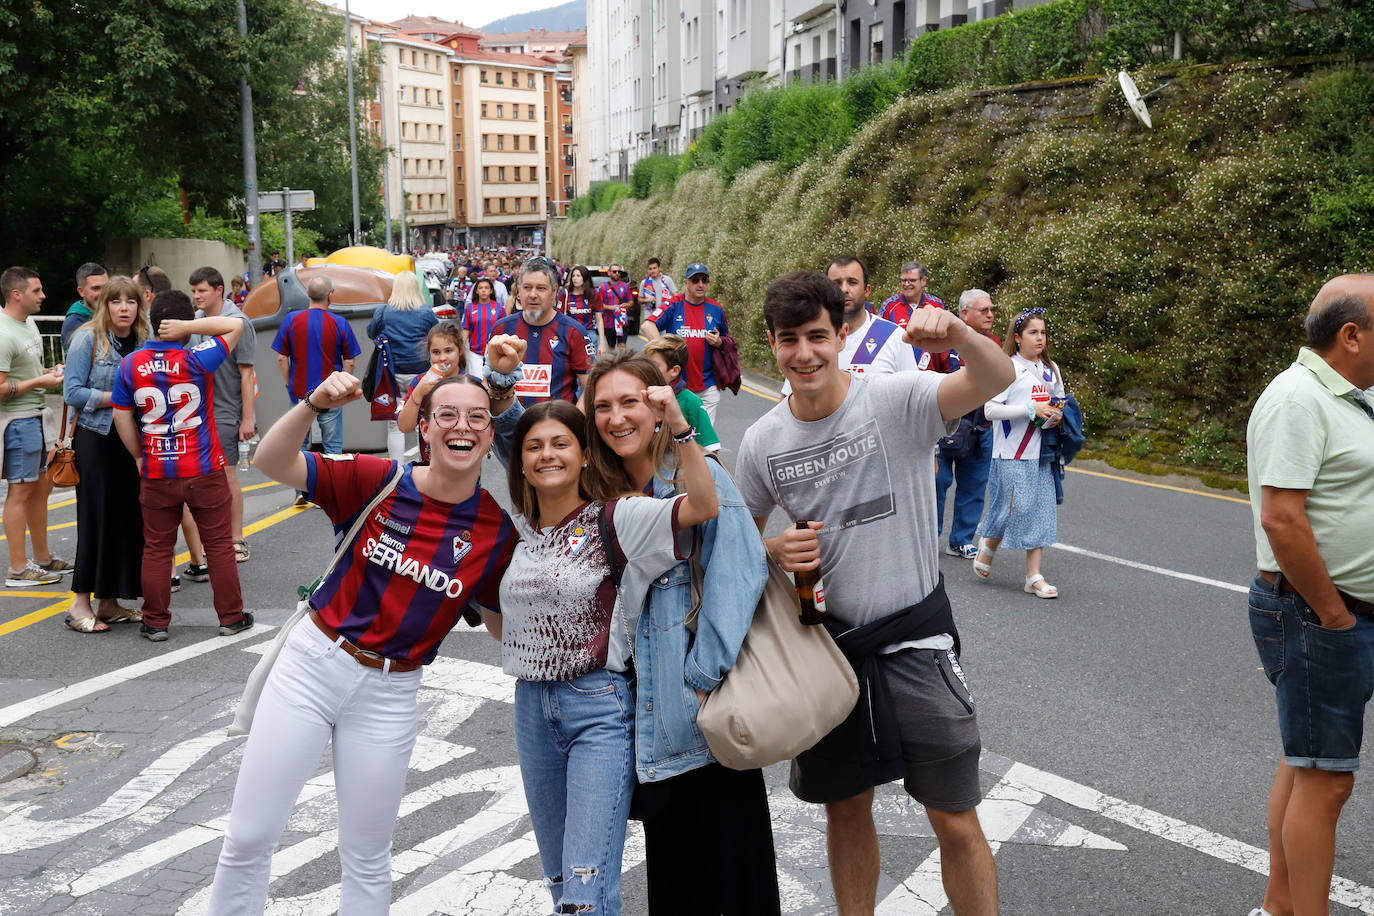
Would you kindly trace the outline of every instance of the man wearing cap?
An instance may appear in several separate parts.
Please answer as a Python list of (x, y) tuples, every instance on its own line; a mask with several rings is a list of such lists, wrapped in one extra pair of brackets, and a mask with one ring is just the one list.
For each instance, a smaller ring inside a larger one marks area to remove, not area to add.
[(688, 347), (688, 363), (685, 374), (687, 388), (701, 399), (703, 407), (714, 426), (720, 396), (713, 370), (713, 357), (710, 348), (719, 348), (728, 330), (724, 308), (706, 295), (709, 284), (709, 271), (703, 262), (694, 262), (687, 267), (684, 291), (673, 298), (668, 305), (641, 324), (641, 334), (650, 341), (663, 333), (674, 334), (686, 340)]

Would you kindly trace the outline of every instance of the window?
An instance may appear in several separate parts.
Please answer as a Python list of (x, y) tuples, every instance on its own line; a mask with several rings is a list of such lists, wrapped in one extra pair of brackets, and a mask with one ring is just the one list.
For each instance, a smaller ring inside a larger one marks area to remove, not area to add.
[(425, 90), (425, 104), (427, 105), (431, 104), (431, 90), (427, 88)]
[(496, 118), (500, 119), (504, 119), (504, 109), (502, 104), (498, 103), (496, 106)]
[(536, 116), (535, 111), (535, 105), (528, 105), (528, 112), (527, 116), (529, 120), (535, 120)]
[(488, 134), (483, 133), (482, 138), (482, 147), (483, 151), (488, 149)]
[(548, 166), (544, 166), (544, 175), (545, 181), (550, 181), (550, 170)]
[(532, 213), (537, 211), (537, 197), (531, 196), (529, 199), (529, 211)]
[(490, 182), (490, 167), (486, 166), (482, 166), (482, 170), (483, 182)]
[(417, 52), (411, 50), (410, 56), (411, 60), (410, 62), (412, 67), (417, 67)]
[(433, 139), (432, 134), (433, 124), (426, 124), (426, 140), (429, 141)]
[(435, 100), (435, 104), (442, 107), (443, 101), (442, 103), (443, 90), (435, 90), (436, 95)]
[(518, 72), (513, 70), (511, 73), (511, 83), (512, 87), (518, 87), (519, 83), (519, 76)]
[(497, 171), (498, 173), (498, 182), (506, 182), (506, 171), (505, 167), (498, 167)]
[(521, 210), (521, 201), (518, 197), (514, 199), (514, 212), (519, 213)]
[(433, 175), (435, 170), (434, 167), (434, 160), (430, 159), (431, 160), (426, 160), (428, 167), (428, 174)]
[(535, 77), (533, 73), (527, 73), (527, 88), (531, 89), (535, 88)]
[(419, 92), (418, 87), (412, 87), (412, 104), (418, 104)]
[(481, 102), (481, 118), (488, 118), (488, 104), (485, 102)]
[(461, 133), (456, 133), (454, 139), (454, 151), (461, 151), (462, 145), (462, 137)]
[(518, 151), (520, 148), (520, 135), (517, 134), (512, 136), (513, 144), (513, 149)]
[(461, 100), (455, 100), (454, 105), (454, 117), (462, 117)]
[(456, 166), (456, 180), (461, 182), (463, 179), (463, 171), (462, 166)]
[(461, 80), (461, 68), (455, 67), (453, 70), (453, 82), (455, 85), (460, 84)]
[(485, 213), (491, 213), (491, 198), (483, 198), (483, 208)]
[(497, 85), (505, 85), (504, 80), (504, 71), (495, 71), (495, 81)]
[(504, 150), (504, 135), (496, 135), (497, 145), (497, 150)]
[(499, 201), (499, 209), (502, 213), (506, 212), (506, 198), (500, 198)]

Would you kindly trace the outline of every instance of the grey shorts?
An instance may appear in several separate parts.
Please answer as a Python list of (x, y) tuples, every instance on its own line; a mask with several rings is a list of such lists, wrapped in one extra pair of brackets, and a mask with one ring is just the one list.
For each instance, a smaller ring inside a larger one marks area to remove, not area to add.
[(221, 419), (216, 417), (216, 436), (227, 464), (233, 466), (237, 463), (239, 438), (238, 431), (241, 420), (239, 414)]
[(951, 650), (907, 649), (879, 657), (879, 663), (893, 699), (901, 734), (902, 760), (880, 768), (864, 758), (859, 741), (832, 741), (828, 738), (847, 730), (862, 713), (858, 709), (825, 740), (793, 761), (790, 779), (791, 790), (801, 800), (817, 803), (835, 802), (853, 797), (872, 787), (901, 778), (906, 792), (924, 806), (938, 810), (961, 811), (976, 806), (981, 799), (979, 767), (981, 744), (974, 704), (958, 662)]

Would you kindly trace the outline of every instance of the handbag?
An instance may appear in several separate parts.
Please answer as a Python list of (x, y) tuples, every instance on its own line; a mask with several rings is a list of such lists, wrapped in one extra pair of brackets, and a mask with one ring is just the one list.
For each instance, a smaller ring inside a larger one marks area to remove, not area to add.
[(66, 434), (65, 438), (59, 439), (50, 452), (47, 459), (48, 476), (53, 487), (60, 488), (74, 487), (79, 481), (79, 474), (75, 462), (75, 453), (72, 443), (78, 415), (73, 413), (70, 428), (67, 423), (69, 405), (64, 404), (61, 428)]
[(385, 421), (394, 420), (398, 411), (400, 396), (394, 370), (394, 364), (390, 356), (388, 338), (380, 334), (374, 342), (374, 349), (362, 383), (364, 394), (369, 399), (370, 418), (375, 421)]
[[(803, 626), (794, 581), (771, 556), (767, 556), (768, 578), (736, 661), (717, 687), (708, 694), (698, 713), (697, 724), (712, 754), (725, 766), (738, 770), (756, 769), (792, 758), (813, 746), (848, 717), (859, 697), (859, 685), (853, 669), (824, 626)], [(684, 624), (694, 631), (701, 607), (704, 575), (696, 549), (691, 556), (691, 609)], [(620, 572), (608, 542), (603, 538), (614, 584), (619, 588)]]
[(247, 734), (250, 729), (261, 694), (271, 670), (291, 631), (310, 610), (309, 599), (355, 541), (364, 523), (374, 510), (396, 487), (404, 468), (398, 463), (392, 475), (357, 518), (345, 537), (341, 539), (332, 559), (323, 574), (310, 585), (298, 587), (299, 601), (293, 614), (280, 628), (247, 679), (243, 693), (236, 709), (234, 719), (228, 728), (228, 736), (233, 737)]
[[(859, 686), (853, 669), (824, 626), (805, 626), (799, 620), (799, 605), (791, 576), (771, 556), (767, 558), (768, 579), (736, 661), (721, 683), (707, 695), (696, 721), (713, 755), (725, 766), (738, 770), (756, 769), (792, 758), (813, 746), (848, 717), (858, 700)], [(694, 554), (692, 578), (699, 581), (702, 571)]]

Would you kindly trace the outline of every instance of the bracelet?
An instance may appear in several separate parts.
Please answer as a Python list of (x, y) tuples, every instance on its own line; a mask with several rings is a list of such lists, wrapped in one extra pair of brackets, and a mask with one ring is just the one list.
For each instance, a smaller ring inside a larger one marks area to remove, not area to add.
[(323, 414), (328, 409), (316, 407), (311, 400), (311, 396), (316, 389), (311, 388), (307, 393), (303, 399), (303, 403), (312, 411), (317, 414)]
[(485, 379), (489, 382), (493, 389), (510, 389), (523, 380), (523, 363), (516, 366), (510, 373), (501, 373), (496, 371), (489, 365), (485, 365), (483, 371)]
[(682, 433), (671, 433), (674, 442), (680, 445), (686, 444), (692, 441), (696, 435), (696, 428), (693, 426), (689, 426)]

